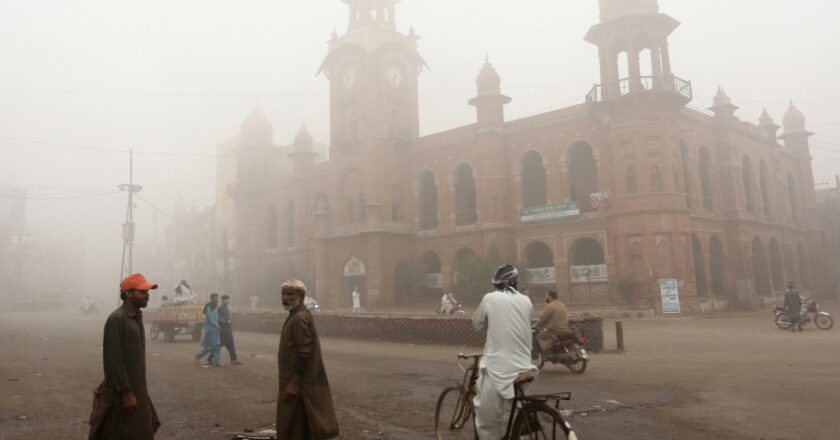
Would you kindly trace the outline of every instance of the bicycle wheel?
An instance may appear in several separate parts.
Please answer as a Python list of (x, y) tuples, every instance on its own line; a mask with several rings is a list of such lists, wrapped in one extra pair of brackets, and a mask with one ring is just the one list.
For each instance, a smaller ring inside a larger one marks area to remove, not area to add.
[(832, 329), (834, 323), (832, 318), (829, 314), (822, 312), (815, 315), (814, 321), (817, 327), (824, 330)]
[(444, 389), (439, 398), (437, 404), (435, 418), (435, 431), (437, 440), (473, 440), (477, 439), (477, 435), (475, 431), (473, 405), (468, 396), (463, 392), (461, 388), (452, 386)]
[(508, 438), (512, 439), (545, 440), (578, 440), (572, 429), (570, 424), (563, 419), (559, 412), (546, 404), (541, 402), (533, 402), (535, 403), (524, 404), (522, 409), (517, 414), (512, 433)]
[(782, 313), (777, 316), (775, 320), (776, 325), (781, 329), (785, 330), (789, 329), (791, 325), (791, 321), (790, 319), (786, 314)]

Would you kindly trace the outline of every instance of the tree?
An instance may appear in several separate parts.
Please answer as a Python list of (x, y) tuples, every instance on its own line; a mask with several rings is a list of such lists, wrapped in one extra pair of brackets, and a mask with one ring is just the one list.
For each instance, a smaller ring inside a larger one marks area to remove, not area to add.
[(427, 290), (425, 286), (425, 274), (421, 265), (416, 262), (407, 262), (403, 261), (398, 266), (396, 270), (396, 299), (399, 304), (413, 304), (427, 299)]
[[(468, 255), (463, 258), (455, 269), (456, 275), (456, 279), (452, 289), (459, 301), (463, 303), (475, 305), (479, 303), (484, 294), (492, 290), (493, 288), (490, 282), (499, 266), (512, 262), (512, 259), (504, 258), (496, 247), (492, 245), (484, 256), (472, 255)], [(520, 274), (520, 281), (524, 279)]]

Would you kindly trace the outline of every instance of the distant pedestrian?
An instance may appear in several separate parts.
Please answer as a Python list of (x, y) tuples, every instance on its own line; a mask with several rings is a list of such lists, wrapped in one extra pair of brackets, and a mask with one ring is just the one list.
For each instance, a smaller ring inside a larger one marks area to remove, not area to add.
[(281, 285), (282, 304), (290, 313), (282, 328), (278, 356), (279, 385), (276, 416), (277, 440), (318, 440), (336, 438), (339, 433), (332, 397), (322, 358), (319, 340), (312, 315), (303, 304), (306, 293), (306, 286), (300, 280), (288, 280)]
[(798, 329), (800, 332), (802, 329), (802, 325), (801, 321), (802, 313), (802, 302), (794, 281), (790, 281), (787, 286), (787, 290), (784, 297), (784, 305), (787, 311), (788, 316), (791, 323), (790, 331), (794, 332)]
[(250, 302), (251, 310), (257, 310), (258, 302), (259, 299), (257, 295), (254, 295), (250, 296)]
[(219, 295), (213, 292), (209, 303), (205, 304), (203, 311), (205, 318), (204, 327), (202, 337), (202, 350), (195, 355), (195, 363), (198, 367), (201, 358), (209, 354), (213, 355), (210, 362), (211, 366), (220, 367), (220, 330), (218, 308)]
[(149, 290), (157, 289), (158, 285), (148, 282), (142, 274), (134, 274), (125, 278), (120, 284), (120, 297), (123, 304), (109, 315), (105, 324), (102, 350), (104, 373), (105, 378), (96, 390), (90, 420), (89, 440), (108, 440), (112, 439), (135, 440), (152, 440), (161, 423), (149, 396), (146, 381), (145, 340), (141, 309), (147, 306), (149, 298)]
[(360, 292), (359, 294), (358, 287), (355, 287), (352, 293), (352, 300), (353, 308), (352, 312), (357, 313), (361, 311)]
[(232, 328), (232, 324), (230, 315), (229, 306), (230, 299), (229, 295), (226, 294), (221, 296), (221, 301), (222, 303), (218, 308), (219, 323), (221, 328), (220, 333), (220, 338), (221, 346), (224, 346), (227, 350), (231, 359), (231, 365), (242, 365), (238, 360), (235, 348), (234, 339)]

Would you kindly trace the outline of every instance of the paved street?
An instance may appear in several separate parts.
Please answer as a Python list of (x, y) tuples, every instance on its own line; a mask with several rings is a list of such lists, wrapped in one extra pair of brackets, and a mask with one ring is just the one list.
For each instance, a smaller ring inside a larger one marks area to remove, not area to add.
[[(534, 392), (571, 391), (574, 397), (567, 407), (575, 412), (571, 420), (581, 439), (835, 439), (840, 423), (834, 414), (840, 405), (840, 329), (821, 331), (810, 325), (801, 335), (776, 329), (768, 312), (729, 318), (689, 318), (625, 320), (627, 352), (595, 354), (587, 371), (579, 377), (558, 366), (545, 367)], [(101, 332), (104, 319), (0, 312), (0, 439), (62, 438), (79, 439), (85, 436), (93, 389), (101, 379)], [(454, 360), (459, 347), (407, 346), (324, 339), (325, 360), (334, 393), (343, 438), (432, 439), (434, 403), (441, 389), (461, 376)], [(198, 345), (185, 338), (172, 343), (149, 341), (147, 351), (151, 394), (163, 422), (159, 439), (223, 439), (228, 432), (267, 427), (273, 423), (276, 393), (276, 335), (237, 333), (237, 342), (244, 365), (217, 369), (194, 368), (191, 359)], [(613, 348), (612, 322), (606, 322), (607, 346)]]

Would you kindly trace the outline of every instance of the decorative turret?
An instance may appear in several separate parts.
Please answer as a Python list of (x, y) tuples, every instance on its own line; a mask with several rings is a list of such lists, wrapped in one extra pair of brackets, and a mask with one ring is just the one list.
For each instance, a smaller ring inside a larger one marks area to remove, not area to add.
[(716, 120), (720, 122), (728, 121), (734, 119), (734, 114), (738, 107), (733, 104), (731, 99), (727, 94), (723, 88), (719, 86), (716, 94), (713, 99), (713, 106), (709, 107), (708, 110), (712, 111), (715, 115)]
[(308, 153), (313, 151), (314, 140), (312, 136), (307, 129), (304, 122), (299, 130), (294, 139), (293, 146), (293, 151), (296, 153)]
[(805, 125), (805, 117), (795, 106), (791, 99), (789, 107), (783, 118), (784, 134), (793, 134), (806, 132)]
[(772, 117), (768, 113), (765, 107), (762, 114), (759, 119), (759, 126), (765, 130), (773, 141), (775, 144), (775, 138), (776, 138), (779, 127), (774, 121)]
[(504, 124), (504, 105), (511, 103), (511, 98), (501, 93), (501, 78), (495, 69), (489, 61), (489, 57), (486, 57), (485, 62), (476, 80), (477, 90), (477, 96), (469, 100), (469, 104), (476, 107), (477, 115), (477, 123), (480, 129), (499, 128)]
[(294, 139), (291, 152), (287, 154), (293, 161), (293, 167), (296, 174), (307, 175), (310, 171), (318, 154), (313, 150), (314, 142), (313, 138), (303, 123), (300, 129)]
[(240, 146), (246, 147), (261, 146), (271, 146), (273, 143), (273, 127), (264, 114), (259, 108), (255, 108), (252, 112), (241, 125), (240, 132)]

